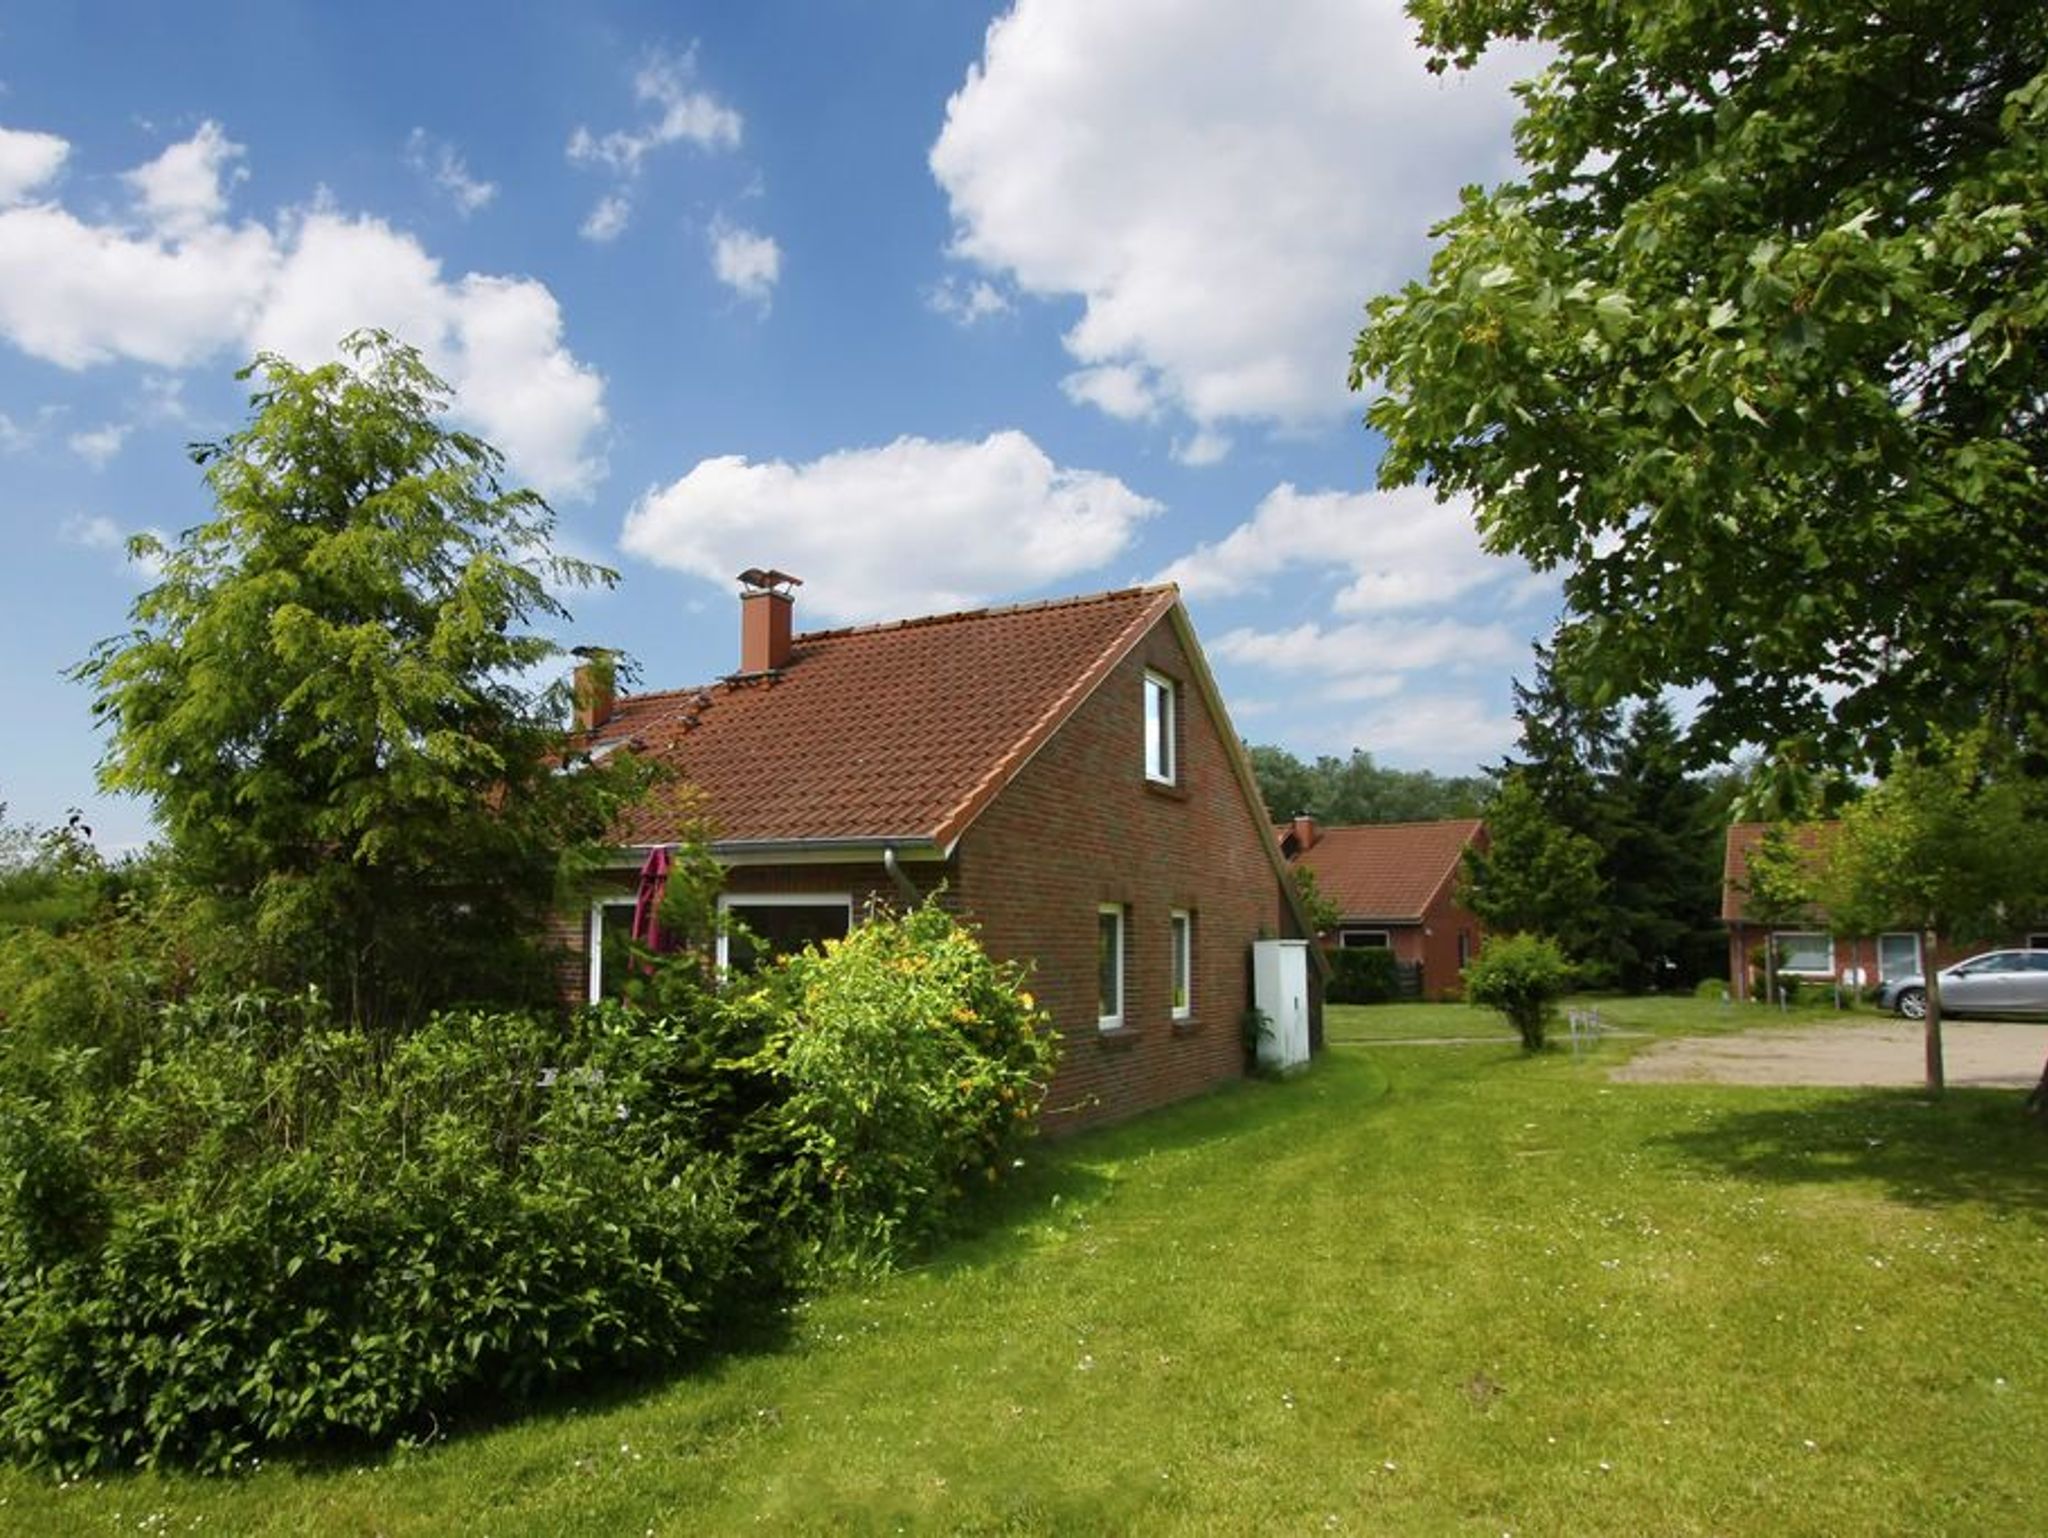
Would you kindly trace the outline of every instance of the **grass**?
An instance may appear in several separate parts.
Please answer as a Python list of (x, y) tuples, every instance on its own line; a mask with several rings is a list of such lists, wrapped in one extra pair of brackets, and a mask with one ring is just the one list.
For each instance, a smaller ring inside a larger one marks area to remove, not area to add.
[[(1869, 1010), (1838, 1011), (1825, 1004), (1802, 1005), (1785, 1011), (1757, 1005), (1700, 1000), (1684, 995), (1632, 997), (1589, 995), (1568, 999), (1561, 1005), (1556, 1034), (1563, 1040), (1565, 1009), (1597, 1009), (1604, 1025), (1612, 1030), (1653, 1035), (1724, 1033), (1737, 1030), (1809, 1027), (1873, 1019)], [(1403, 1003), (1365, 1006), (1332, 1004), (1325, 1007), (1325, 1040), (1334, 1045), (1453, 1041), (1514, 1042), (1514, 1031), (1497, 1012), (1460, 1003)]]
[[(2048, 1142), (2018, 1119), (2018, 1093), (1955, 1093), (1936, 1105), (1906, 1093), (1609, 1084), (1603, 1071), (1634, 1045), (1624, 1038), (1587, 1057), (1524, 1058), (1514, 1046), (1334, 1048), (1297, 1081), (1251, 1085), (1040, 1153), (989, 1227), (919, 1269), (805, 1308), (779, 1347), (731, 1354), (689, 1378), (585, 1400), (427, 1447), (366, 1460), (267, 1466), (233, 1481), (150, 1475), (54, 1486), (46, 1476), (0, 1470), (0, 1529), (28, 1532), (659, 1533), (794, 1531), (1836, 1534), (2048, 1531), (2038, 1452), (2048, 1436)], [(1674, 1010), (1645, 1024), (1660, 1035), (1682, 1027)]]

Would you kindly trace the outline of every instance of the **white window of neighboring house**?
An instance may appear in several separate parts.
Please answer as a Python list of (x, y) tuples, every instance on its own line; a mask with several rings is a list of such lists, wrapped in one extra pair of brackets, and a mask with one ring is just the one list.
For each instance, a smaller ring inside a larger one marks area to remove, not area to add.
[(1920, 938), (1917, 934), (1901, 932), (1881, 934), (1878, 939), (1879, 981), (1921, 974), (1921, 951)]
[(587, 959), (587, 999), (594, 1004), (606, 997), (617, 997), (621, 992), (626, 973), (626, 945), (630, 938), (636, 898), (629, 896), (593, 900), (590, 906), (586, 939)]
[(1098, 907), (1097, 940), (1098, 986), (1098, 1025), (1104, 1031), (1120, 1029), (1124, 1021), (1125, 964), (1124, 945), (1125, 915), (1122, 905), (1104, 904)]
[(1175, 681), (1148, 670), (1144, 676), (1143, 690), (1145, 715), (1145, 771), (1147, 779), (1156, 783), (1172, 785), (1177, 781), (1176, 743), (1177, 711), (1177, 687)]
[(1387, 930), (1343, 929), (1340, 933), (1340, 946), (1345, 949), (1389, 949), (1391, 944), (1390, 934)]
[(724, 893), (717, 900), (721, 916), (736, 921), (742, 932), (734, 933), (732, 925), (720, 924), (716, 958), (720, 971), (750, 972), (773, 959), (848, 934), (852, 919), (851, 895), (840, 893), (800, 893), (738, 894)]
[(1170, 913), (1171, 978), (1172, 990), (1172, 1019), (1188, 1020), (1192, 1013), (1192, 915), (1184, 910), (1175, 910)]
[(1833, 937), (1826, 932), (1777, 932), (1771, 937), (1778, 950), (1778, 970), (1789, 974), (1833, 977), (1835, 972)]
[(1471, 958), (1471, 935), (1469, 931), (1459, 930), (1457, 938), (1457, 944), (1458, 964), (1461, 969), (1469, 965)]

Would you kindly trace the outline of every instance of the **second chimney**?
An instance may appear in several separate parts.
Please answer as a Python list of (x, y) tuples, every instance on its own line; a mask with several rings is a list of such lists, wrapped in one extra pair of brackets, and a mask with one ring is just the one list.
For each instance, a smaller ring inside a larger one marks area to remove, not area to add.
[(801, 579), (773, 569), (751, 568), (741, 573), (741, 676), (778, 672), (789, 662), (792, 642), (793, 587), (801, 585)]
[(583, 659), (574, 669), (572, 678), (573, 726), (577, 732), (592, 732), (606, 725), (616, 709), (616, 654), (608, 649), (579, 647), (573, 653)]
[(1298, 855), (1308, 852), (1318, 840), (1319, 832), (1315, 817), (1297, 813), (1291, 820), (1290, 834), (1295, 844), (1294, 853)]

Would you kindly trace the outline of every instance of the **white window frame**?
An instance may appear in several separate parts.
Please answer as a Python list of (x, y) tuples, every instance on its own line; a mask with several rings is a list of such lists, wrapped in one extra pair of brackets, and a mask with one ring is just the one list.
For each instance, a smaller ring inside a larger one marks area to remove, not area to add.
[(1143, 676), (1143, 693), (1146, 779), (1151, 783), (1170, 786), (1178, 782), (1177, 742), (1178, 728), (1178, 683), (1168, 676), (1148, 669)]
[(1775, 970), (1785, 975), (1799, 977), (1835, 977), (1837, 965), (1834, 934), (1826, 931), (1800, 930), (1773, 930), (1768, 943), (1782, 952), (1785, 942), (1797, 938), (1801, 939), (1817, 937), (1825, 941), (1827, 948), (1827, 964), (1824, 970), (1797, 967), (1781, 962)]
[(732, 908), (769, 907), (845, 907), (849, 934), (854, 924), (854, 910), (851, 894), (846, 892), (732, 893), (721, 892), (716, 901), (720, 921), (717, 927), (715, 957), (718, 973), (722, 978), (729, 969), (729, 936), (725, 920)]
[[(1878, 936), (1875, 949), (1876, 970), (1880, 981), (1890, 980), (1892, 976), (1919, 975), (1925, 977), (1925, 961), (1921, 934), (1911, 931), (1885, 931)], [(1885, 941), (1910, 940), (1913, 953), (1910, 971), (1906, 973), (1887, 974), (1884, 967)]]
[(1188, 909), (1172, 909), (1169, 914), (1169, 987), (1178, 997), (1172, 997), (1171, 1018), (1175, 1021), (1186, 1021), (1193, 1016), (1193, 915)]
[[(1128, 1010), (1127, 985), (1127, 965), (1128, 923), (1124, 905), (1116, 903), (1102, 903), (1096, 908), (1097, 922), (1094, 933), (1098, 995), (1098, 1028), (1106, 1033), (1123, 1028)], [(1102, 921), (1104, 917), (1114, 917), (1116, 923), (1114, 947), (1116, 1008), (1113, 1013), (1103, 1013), (1101, 994), (1101, 954)]]
[[(1383, 928), (1339, 927), (1339, 948), (1363, 950), (1392, 950), (1392, 932)], [(1354, 943), (1354, 937), (1379, 936), (1379, 944)]]
[(587, 970), (587, 1002), (595, 1005), (603, 998), (603, 913), (606, 908), (623, 908), (631, 912), (637, 905), (637, 895), (600, 897), (591, 900), (586, 928)]

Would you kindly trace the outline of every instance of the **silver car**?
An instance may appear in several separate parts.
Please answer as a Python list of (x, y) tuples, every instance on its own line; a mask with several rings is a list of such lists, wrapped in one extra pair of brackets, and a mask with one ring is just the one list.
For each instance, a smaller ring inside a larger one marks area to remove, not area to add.
[[(2048, 950), (1997, 950), (1978, 955), (1941, 970), (1937, 977), (1943, 1015), (1972, 1016), (2048, 1016)], [(1907, 975), (1886, 981), (1877, 992), (1878, 1005), (1908, 1019), (1923, 1019), (1927, 1011), (1927, 991), (1923, 975)]]

